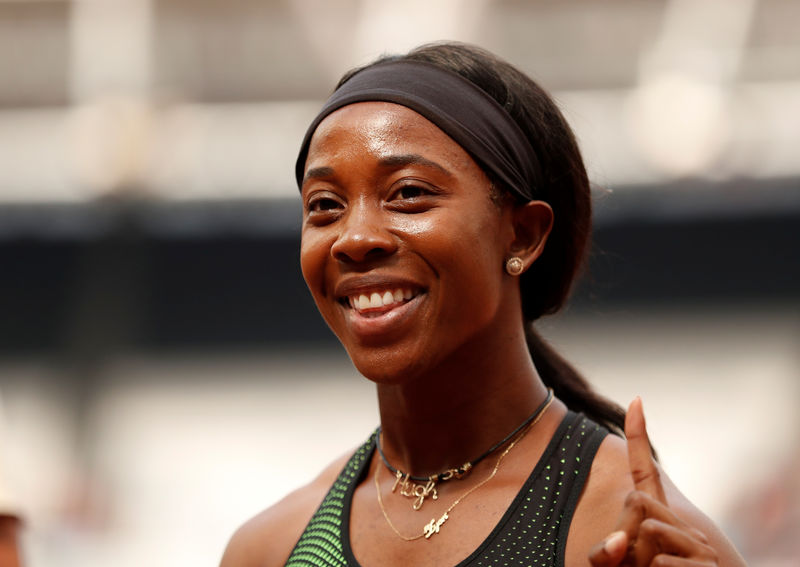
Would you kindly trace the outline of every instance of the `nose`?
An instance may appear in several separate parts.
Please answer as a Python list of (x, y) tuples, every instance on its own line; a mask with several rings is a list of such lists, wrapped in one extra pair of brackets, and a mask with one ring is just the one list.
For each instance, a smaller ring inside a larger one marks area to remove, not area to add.
[(341, 231), (331, 248), (331, 255), (339, 261), (347, 263), (361, 263), (370, 261), (390, 255), (396, 251), (397, 245), (394, 237), (388, 229), (380, 211), (376, 211), (367, 205), (356, 205), (340, 221)]

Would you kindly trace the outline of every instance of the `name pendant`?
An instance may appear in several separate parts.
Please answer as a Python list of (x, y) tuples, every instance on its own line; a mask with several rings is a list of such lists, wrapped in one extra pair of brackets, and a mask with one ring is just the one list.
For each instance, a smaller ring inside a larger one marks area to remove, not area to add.
[(433, 517), (430, 522), (423, 528), (423, 531), (425, 539), (430, 539), (431, 536), (440, 532), (440, 528), (449, 517), (446, 512), (437, 520)]
[(420, 509), (424, 503), (425, 498), (429, 496), (434, 500), (438, 500), (438, 493), (436, 487), (436, 481), (432, 478), (425, 484), (419, 484), (410, 481), (409, 474), (404, 474), (400, 471), (396, 471), (396, 479), (391, 492), (395, 492), (399, 485), (400, 488), (399, 494), (409, 498), (415, 498), (411, 508), (416, 511)]

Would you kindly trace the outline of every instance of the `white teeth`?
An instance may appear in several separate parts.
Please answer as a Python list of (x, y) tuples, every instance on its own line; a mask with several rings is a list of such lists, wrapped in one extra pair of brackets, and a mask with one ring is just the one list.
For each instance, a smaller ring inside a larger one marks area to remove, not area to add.
[(369, 295), (363, 294), (348, 297), (348, 301), (353, 309), (362, 310), (379, 308), (397, 303), (403, 302), (403, 300), (410, 300), (413, 296), (411, 289), (405, 289), (399, 288), (393, 291), (377, 292), (371, 292)]

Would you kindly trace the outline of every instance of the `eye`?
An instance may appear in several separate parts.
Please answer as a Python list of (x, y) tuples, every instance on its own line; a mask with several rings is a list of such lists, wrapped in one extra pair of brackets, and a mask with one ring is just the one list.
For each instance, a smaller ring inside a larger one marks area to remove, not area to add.
[(314, 225), (324, 225), (334, 221), (339, 215), (344, 208), (344, 203), (338, 196), (328, 191), (318, 191), (308, 196), (305, 202), (305, 215), (307, 220)]
[(422, 187), (414, 185), (405, 185), (400, 188), (395, 194), (395, 198), (402, 199), (412, 199), (417, 198), (429, 193)]
[(416, 180), (407, 179), (402, 182), (395, 185), (388, 200), (388, 204), (391, 208), (400, 212), (409, 213), (417, 213), (427, 211), (435, 206), (436, 199), (440, 193), (437, 189), (426, 183)]
[(310, 199), (306, 209), (310, 212), (322, 212), (331, 211), (340, 208), (341, 204), (335, 199), (326, 197)]

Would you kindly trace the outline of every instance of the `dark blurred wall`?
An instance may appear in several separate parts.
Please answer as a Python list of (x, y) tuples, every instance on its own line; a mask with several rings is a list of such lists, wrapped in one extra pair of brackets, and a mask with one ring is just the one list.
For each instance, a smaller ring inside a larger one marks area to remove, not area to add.
[[(299, 270), (299, 205), (297, 201), (251, 203), (205, 203), (160, 205), (156, 203), (102, 203), (65, 207), (5, 207), (0, 214), (0, 354), (99, 359), (119, 351), (154, 351), (268, 349), (295, 343), (323, 346), (334, 344), (307, 291)], [(616, 311), (626, 307), (668, 306), (680, 311), (698, 305), (736, 308), (739, 304), (795, 302), (800, 298), (800, 264), (797, 252), (800, 236), (799, 183), (795, 180), (763, 183), (755, 190), (741, 190), (734, 184), (625, 191), (602, 197), (596, 205), (595, 232), (589, 274), (580, 282), (569, 313)], [(754, 194), (761, 198), (757, 204), (741, 200)]]

